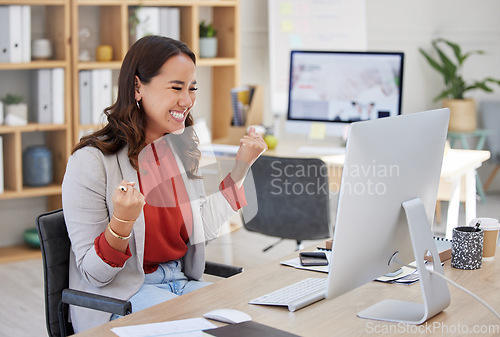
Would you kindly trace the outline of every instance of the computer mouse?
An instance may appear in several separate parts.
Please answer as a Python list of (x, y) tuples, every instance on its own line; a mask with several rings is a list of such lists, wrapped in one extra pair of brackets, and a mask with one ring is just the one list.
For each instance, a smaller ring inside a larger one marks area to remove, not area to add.
[(247, 321), (252, 321), (251, 316), (241, 311), (234, 309), (215, 309), (208, 312), (203, 315), (206, 318), (226, 323), (239, 323)]

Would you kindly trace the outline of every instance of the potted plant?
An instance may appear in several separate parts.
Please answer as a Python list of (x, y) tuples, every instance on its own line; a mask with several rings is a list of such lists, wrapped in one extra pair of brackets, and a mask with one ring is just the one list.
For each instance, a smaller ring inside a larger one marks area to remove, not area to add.
[(2, 100), (5, 106), (5, 124), (10, 126), (27, 125), (27, 105), (22, 102), (24, 98), (20, 95), (14, 94), (7, 94)]
[(462, 75), (463, 66), (465, 61), (472, 55), (480, 55), (485, 53), (481, 50), (474, 50), (466, 52), (462, 51), (459, 45), (443, 38), (437, 38), (432, 41), (432, 47), (437, 56), (433, 56), (421, 48), (418, 49), (431, 66), (442, 75), (444, 81), (445, 87), (434, 99), (434, 101), (443, 100), (443, 107), (448, 107), (451, 112), (449, 127), (449, 131), (464, 132), (470, 132), (475, 130), (477, 126), (476, 109), (475, 99), (465, 97), (467, 92), (478, 89), (488, 92), (494, 91), (488, 84), (496, 84), (500, 85), (500, 80), (489, 77), (479, 81), (465, 81)]
[(212, 58), (217, 56), (217, 37), (216, 39), (217, 32), (214, 27), (212, 23), (206, 23), (205, 21), (201, 21), (199, 25), (200, 49), (200, 57), (205, 58)]

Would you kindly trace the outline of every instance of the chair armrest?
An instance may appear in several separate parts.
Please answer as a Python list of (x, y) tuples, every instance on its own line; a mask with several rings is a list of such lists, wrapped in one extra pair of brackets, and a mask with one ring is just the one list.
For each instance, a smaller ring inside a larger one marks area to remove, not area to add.
[(70, 289), (63, 289), (61, 302), (67, 304), (79, 306), (111, 313), (123, 316), (132, 313), (132, 306), (130, 302), (96, 294)]
[(227, 278), (233, 276), (242, 272), (244, 268), (214, 262), (206, 261), (205, 266), (205, 273), (211, 275)]

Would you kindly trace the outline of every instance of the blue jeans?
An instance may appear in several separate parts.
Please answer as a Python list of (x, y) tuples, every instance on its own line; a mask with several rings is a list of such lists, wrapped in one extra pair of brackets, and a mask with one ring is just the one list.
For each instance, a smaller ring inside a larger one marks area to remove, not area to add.
[[(132, 304), (132, 311), (136, 312), (171, 299), (186, 293), (199, 289), (210, 284), (209, 282), (197, 281), (189, 281), (182, 271), (181, 260), (175, 260), (160, 264), (155, 272), (145, 275), (145, 280), (138, 292), (129, 299)], [(113, 314), (110, 320), (116, 319), (121, 316)]]

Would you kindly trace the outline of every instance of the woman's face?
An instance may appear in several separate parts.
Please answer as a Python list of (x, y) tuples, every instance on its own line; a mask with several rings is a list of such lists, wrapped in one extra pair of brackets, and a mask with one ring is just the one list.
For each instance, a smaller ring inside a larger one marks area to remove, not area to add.
[(195, 103), (196, 80), (196, 70), (195, 65), (191, 59), (186, 54), (179, 54), (168, 59), (162, 67), (159, 74), (153, 78), (148, 84), (141, 83), (136, 75), (136, 85), (135, 98), (141, 105), (145, 112), (147, 125), (146, 136), (146, 142), (150, 143), (168, 133), (180, 134), (184, 131), (185, 125), (185, 120), (188, 114)]

